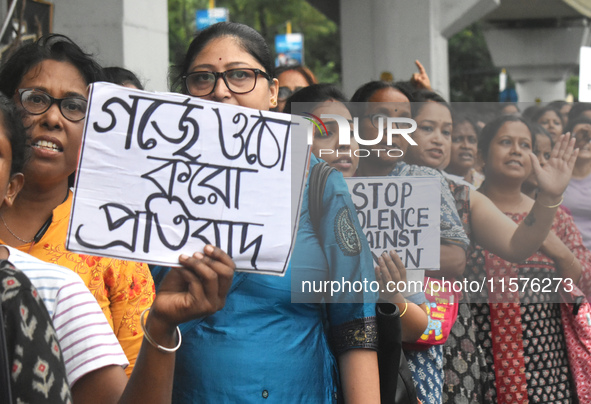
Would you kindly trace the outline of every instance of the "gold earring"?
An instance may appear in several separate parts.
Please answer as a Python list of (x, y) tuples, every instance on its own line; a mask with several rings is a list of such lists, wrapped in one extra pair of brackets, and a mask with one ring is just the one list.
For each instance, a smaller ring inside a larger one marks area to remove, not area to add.
[(272, 98), (271, 103), (273, 107), (277, 106), (277, 100), (273, 99)]

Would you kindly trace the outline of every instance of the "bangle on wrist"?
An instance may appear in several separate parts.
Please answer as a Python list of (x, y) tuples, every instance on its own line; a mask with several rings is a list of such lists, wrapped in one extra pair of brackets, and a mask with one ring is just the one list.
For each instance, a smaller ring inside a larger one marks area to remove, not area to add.
[(540, 205), (543, 207), (551, 209), (556, 208), (560, 206), (564, 200), (564, 198), (562, 195), (561, 198), (559, 202), (557, 204), (548, 206), (547, 205), (543, 205), (540, 201)]
[(178, 337), (178, 343), (174, 348), (169, 348), (162, 346), (155, 342), (148, 332), (146, 327), (145, 320), (145, 316), (148, 311), (150, 311), (150, 308), (147, 308), (141, 313), (140, 318), (140, 324), (143, 331), (145, 339), (155, 348), (160, 351), (166, 353), (173, 353), (177, 351), (180, 347), (182, 342), (181, 332), (177, 325), (176, 330)]
[(405, 314), (407, 312), (408, 306), (408, 300), (407, 302), (405, 298), (405, 305), (404, 309), (400, 315), (400, 318), (402, 318)]

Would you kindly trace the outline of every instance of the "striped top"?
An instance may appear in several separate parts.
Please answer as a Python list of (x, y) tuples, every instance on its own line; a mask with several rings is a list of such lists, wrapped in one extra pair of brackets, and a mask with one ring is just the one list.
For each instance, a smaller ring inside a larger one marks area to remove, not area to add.
[(68, 379), (71, 387), (81, 377), (97, 369), (111, 365), (128, 366), (128, 361), (115, 336), (96, 300), (77, 274), (68, 269), (52, 264), (44, 262), (34, 257), (8, 246), (4, 246), (9, 250), (10, 255), (8, 260), (17, 268), (26, 274), (38, 291), (52, 319), (62, 351)]

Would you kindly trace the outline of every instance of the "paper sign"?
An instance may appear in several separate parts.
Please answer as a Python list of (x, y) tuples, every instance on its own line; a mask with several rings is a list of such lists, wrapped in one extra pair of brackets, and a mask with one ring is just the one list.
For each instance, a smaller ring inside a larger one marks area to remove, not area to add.
[(407, 269), (440, 269), (440, 184), (439, 179), (431, 177), (390, 177), (346, 178), (353, 202), (356, 208), (360, 224), (367, 239), (376, 265), (377, 259), (384, 251), (395, 250)]
[[(67, 243), (67, 248), (74, 251), (164, 265), (177, 265), (180, 253), (189, 255), (202, 250), (205, 244), (216, 245), (232, 256), (239, 270), (282, 275), (286, 269), (295, 234), (306, 161), (305, 145), (297, 156), (292, 154), (291, 123), (289, 115), (232, 106), (177, 94), (155, 94), (97, 82), (91, 88)], [(292, 205), (292, 174), (296, 178), (294, 187), (296, 206)]]
[(582, 46), (580, 50), (579, 85), (579, 93), (578, 98), (580, 102), (591, 102), (591, 47)]

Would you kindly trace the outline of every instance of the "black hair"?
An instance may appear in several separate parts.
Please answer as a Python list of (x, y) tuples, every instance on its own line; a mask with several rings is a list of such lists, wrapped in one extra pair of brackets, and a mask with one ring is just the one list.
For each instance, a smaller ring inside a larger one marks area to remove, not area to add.
[(424, 89), (413, 92), (411, 100), (411, 114), (413, 118), (417, 116), (422, 108), (429, 102), (434, 102), (446, 106), (453, 118), (453, 114), (451, 106), (445, 100), (445, 99), (438, 94), (429, 90)]
[(285, 66), (280, 66), (275, 69), (274, 77), (278, 78), (282, 73), (289, 71), (295, 71), (301, 74), (305, 79), (309, 85), (317, 84), (318, 82), (312, 71), (308, 68), (304, 66), (300, 65), (287, 65)]
[[(385, 81), (372, 81), (363, 85), (356, 90), (350, 101), (353, 103), (365, 103), (379, 90), (390, 88), (400, 92), (411, 101), (412, 99), (411, 93), (405, 83), (406, 82), (398, 82), (394, 83)], [(366, 108), (359, 105), (350, 104), (350, 109), (354, 110), (354, 115), (362, 115), (366, 112), (360, 109)]]
[(392, 88), (403, 93), (410, 101), (412, 98), (411, 91), (405, 86), (403, 82), (399, 82), (395, 83), (383, 81), (372, 81), (363, 85), (357, 89), (351, 99), (351, 102), (367, 102), (373, 95), (373, 94), (382, 89)]
[(103, 69), (106, 76), (106, 81), (116, 84), (121, 85), (131, 84), (137, 88), (143, 91), (144, 87), (137, 76), (131, 71), (124, 68), (118, 67), (107, 67)]
[(453, 123), (454, 129), (458, 125), (463, 123), (467, 123), (471, 125), (475, 133), (476, 133), (477, 139), (481, 139), (480, 138), (481, 129), (476, 120), (471, 116), (464, 112), (458, 112), (454, 110), (452, 114), (453, 119)]
[[(45, 60), (53, 60), (61, 62), (67, 62), (73, 65), (80, 73), (86, 84), (90, 84), (99, 81), (105, 81), (105, 75), (101, 66), (93, 59), (91, 55), (86, 53), (67, 36), (58, 34), (52, 34), (42, 37), (33, 43), (24, 45), (20, 48), (4, 63), (0, 69), (0, 92), (9, 97), (13, 97), (24, 76), (33, 68)], [(69, 186), (73, 185), (75, 174), (69, 176)]]
[(393, 87), (397, 90), (401, 92), (412, 102), (413, 100), (413, 95), (417, 90), (417, 89), (413, 83), (409, 80), (405, 81), (398, 81), (394, 83), (393, 82)]
[(534, 122), (532, 118), (533, 115), (536, 114), (537, 111), (540, 107), (536, 105), (531, 105), (526, 108), (525, 108), (521, 114), (522, 117), (526, 119), (530, 122)]
[(565, 105), (570, 105), (572, 104), (568, 102), (563, 100), (556, 100), (546, 104), (558, 110), (562, 109)]
[(56, 34), (51, 34), (42, 37), (33, 43), (24, 45), (15, 52), (3, 65), (0, 69), (0, 91), (8, 97), (13, 97), (24, 76), (34, 67), (46, 60), (52, 60), (71, 63), (80, 73), (87, 84), (105, 80), (105, 76), (101, 67), (91, 56), (85, 52), (67, 36)]
[(512, 106), (516, 108), (519, 113), (521, 112), (521, 111), (517, 103), (513, 102), (502, 102), (498, 104), (497, 109), (497, 114), (505, 114), (504, 109), (507, 107)]
[(534, 142), (537, 135), (542, 135), (548, 137), (550, 141), (552, 147), (553, 147), (555, 143), (553, 138), (552, 136), (544, 127), (537, 123), (530, 123), (530, 127), (532, 135), (532, 140), (533, 138)]
[(21, 113), (11, 99), (0, 93), (0, 122), (2, 126), (2, 131), (9, 141), (11, 146), (12, 154), (12, 160), (10, 174), (11, 176), (22, 171), (30, 155), (30, 143), (28, 140), (28, 135), (23, 125)]
[(571, 109), (568, 114), (568, 122), (574, 121), (575, 120), (580, 117), (583, 113), (589, 110), (591, 110), (591, 103), (577, 102), (579, 103), (574, 103), (572, 108)]
[(584, 116), (580, 116), (573, 121), (571, 123), (570, 119), (568, 125), (564, 132), (570, 132), (572, 136), (574, 136), (573, 131), (576, 126), (576, 125), (583, 124), (590, 124), (591, 126), (591, 118), (589, 118), (583, 115)]
[(530, 133), (532, 144), (532, 150), (535, 146), (535, 140), (534, 131), (532, 128), (530, 123), (525, 119), (519, 116), (511, 115), (500, 115), (487, 124), (482, 130), (480, 136), (478, 144), (478, 149), (481, 153), (483, 159), (486, 161), (491, 143), (493, 139), (504, 124), (508, 122), (520, 122), (526, 125)]
[(336, 87), (330, 84), (313, 84), (313, 85), (303, 88), (291, 95), (286, 101), (285, 108), (283, 112), (288, 113), (292, 113), (292, 103), (296, 102), (307, 103), (312, 103), (319, 104), (326, 101), (333, 100), (344, 103), (348, 102), (344, 94)]
[(532, 122), (536, 122), (537, 123), (540, 118), (547, 112), (553, 112), (556, 114), (560, 121), (562, 126), (564, 126), (564, 122), (561, 114), (559, 110), (553, 106), (547, 105), (546, 106), (538, 108), (532, 113), (531, 118)]
[(191, 43), (182, 61), (171, 69), (171, 91), (180, 92), (184, 94), (189, 94), (183, 83), (183, 76), (187, 74), (192, 63), (197, 56), (205, 47), (210, 41), (223, 37), (231, 37), (235, 38), (243, 49), (252, 56), (260, 63), (264, 70), (270, 77), (274, 77), (273, 66), (273, 59), (269, 48), (264, 38), (255, 29), (243, 24), (232, 22), (221, 22), (210, 26), (197, 34)]

